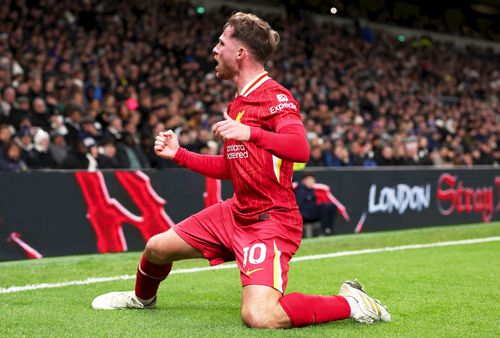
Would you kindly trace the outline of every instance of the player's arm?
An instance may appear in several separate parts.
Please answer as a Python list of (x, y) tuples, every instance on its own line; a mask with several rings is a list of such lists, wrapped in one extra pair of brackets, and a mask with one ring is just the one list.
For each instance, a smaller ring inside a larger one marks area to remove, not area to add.
[(225, 161), (222, 155), (204, 155), (191, 152), (179, 146), (177, 136), (172, 130), (160, 133), (157, 137), (156, 136), (154, 150), (157, 155), (163, 158), (173, 160), (180, 165), (205, 176), (217, 179), (230, 179), (230, 174)]
[(276, 125), (276, 132), (267, 131), (257, 127), (249, 126), (243, 124), (232, 119), (224, 112), (225, 120), (218, 122), (215, 126), (214, 133), (219, 136), (225, 139), (232, 139), (240, 141), (249, 141), (254, 143), (261, 148), (284, 160), (295, 162), (307, 162), (309, 159), (309, 146), (303, 125), (299, 117), (295, 118), (287, 118)]
[(254, 143), (261, 148), (270, 152), (274, 155), (284, 160), (295, 162), (307, 162), (309, 159), (309, 146), (303, 124), (291, 123), (283, 125), (276, 133), (269, 131), (267, 131), (257, 127), (250, 127), (250, 136), (249, 141)]

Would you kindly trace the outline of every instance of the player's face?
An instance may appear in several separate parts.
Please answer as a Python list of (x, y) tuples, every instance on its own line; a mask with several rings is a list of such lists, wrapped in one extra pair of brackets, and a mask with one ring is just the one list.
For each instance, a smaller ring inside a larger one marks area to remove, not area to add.
[(236, 40), (231, 37), (233, 30), (232, 26), (228, 26), (223, 32), (219, 38), (219, 42), (213, 49), (213, 54), (217, 64), (215, 68), (216, 76), (220, 79), (232, 79), (236, 75), (238, 67), (237, 58), (239, 54), (239, 49), (237, 40)]

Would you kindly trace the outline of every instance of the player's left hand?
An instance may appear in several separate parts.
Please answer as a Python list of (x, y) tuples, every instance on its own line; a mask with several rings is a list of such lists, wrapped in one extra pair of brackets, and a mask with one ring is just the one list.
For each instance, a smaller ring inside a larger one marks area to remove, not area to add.
[(251, 131), (249, 126), (243, 124), (234, 120), (224, 111), (224, 120), (216, 123), (214, 129), (214, 134), (221, 137), (225, 140), (231, 140), (229, 139), (240, 141), (248, 141), (250, 138)]

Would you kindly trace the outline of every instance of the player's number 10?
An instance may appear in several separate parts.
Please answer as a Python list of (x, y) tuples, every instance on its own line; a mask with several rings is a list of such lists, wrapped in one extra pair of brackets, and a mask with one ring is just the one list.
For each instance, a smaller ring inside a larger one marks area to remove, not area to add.
[[(243, 250), (244, 255), (243, 266), (246, 266), (248, 260), (250, 264), (258, 264), (263, 262), (265, 258), (266, 254), (266, 246), (262, 243), (257, 243), (250, 247), (244, 247)], [(259, 251), (259, 255), (260, 256), (256, 257), (256, 248), (260, 249)]]

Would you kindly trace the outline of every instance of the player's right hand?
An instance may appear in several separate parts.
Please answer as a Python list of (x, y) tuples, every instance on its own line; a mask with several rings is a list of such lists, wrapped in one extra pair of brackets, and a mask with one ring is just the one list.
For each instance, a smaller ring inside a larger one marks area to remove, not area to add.
[(159, 156), (166, 159), (173, 159), (175, 156), (179, 148), (178, 138), (176, 134), (171, 130), (167, 130), (169, 131), (161, 132), (156, 136), (154, 148), (155, 153)]

